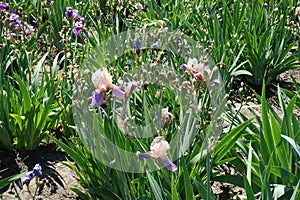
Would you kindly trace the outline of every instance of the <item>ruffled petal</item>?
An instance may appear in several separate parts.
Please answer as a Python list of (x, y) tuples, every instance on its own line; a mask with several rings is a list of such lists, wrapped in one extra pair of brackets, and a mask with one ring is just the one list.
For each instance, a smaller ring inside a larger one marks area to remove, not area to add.
[(40, 165), (38, 164), (36, 164), (33, 169), (33, 172), (35, 175), (42, 176), (42, 169)]
[(93, 107), (97, 107), (101, 105), (104, 100), (104, 94), (103, 92), (93, 91), (92, 94), (92, 105)]
[(113, 86), (112, 89), (112, 94), (116, 97), (120, 99), (123, 99), (125, 97), (125, 93), (118, 87), (117, 86)]
[(163, 163), (163, 164), (168, 170), (172, 171), (176, 171), (177, 170), (177, 166), (170, 160), (166, 157), (161, 159)]

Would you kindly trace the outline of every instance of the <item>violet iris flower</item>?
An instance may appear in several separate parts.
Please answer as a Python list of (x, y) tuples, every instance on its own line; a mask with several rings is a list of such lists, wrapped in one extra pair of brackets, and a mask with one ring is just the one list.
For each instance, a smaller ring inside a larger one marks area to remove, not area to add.
[(83, 26), (83, 22), (80, 20), (76, 21), (74, 23), (74, 34), (77, 36), (83, 31), (84, 27)]
[(139, 53), (141, 49), (141, 42), (139, 38), (140, 37), (136, 37), (134, 40), (134, 47), (137, 51)]
[(9, 24), (10, 24), (11, 31), (12, 30), (20, 30), (22, 28), (22, 24), (20, 18), (19, 20), (19, 15), (18, 15), (14, 13), (12, 13), (9, 17), (5, 19), (5, 22)]
[(65, 13), (66, 17), (70, 18), (71, 19), (76, 19), (82, 17), (78, 14), (78, 10), (74, 9), (71, 7), (67, 7), (67, 9)]
[(152, 44), (151, 47), (151, 48), (155, 50), (159, 50), (159, 44), (160, 43), (156, 42)]
[(76, 36), (78, 36), (84, 29), (84, 18), (82, 17), (78, 14), (78, 10), (74, 9), (71, 7), (67, 7), (67, 9), (65, 13), (65, 15), (66, 17), (71, 19), (74, 20), (73, 24), (74, 28), (73, 31)]
[(126, 66), (131, 66), (132, 64), (132, 63), (129, 59), (126, 63)]
[(191, 73), (192, 77), (198, 80), (204, 80), (205, 78), (204, 76), (206, 72), (206, 74), (210, 74), (211, 72), (208, 66), (207, 67), (204, 63), (200, 62), (195, 58), (189, 58), (188, 62), (184, 64), (180, 65), (180, 68), (185, 70)]
[(9, 3), (3, 2), (1, 3), (0, 4), (0, 11), (6, 12), (9, 11), (9, 6), (10, 8)]
[(27, 172), (25, 177), (21, 180), (22, 183), (28, 185), (32, 179), (36, 176), (41, 177), (42, 175), (42, 169), (40, 165), (38, 164), (36, 164), (33, 169), (32, 171)]
[(31, 34), (36, 34), (36, 31), (33, 26), (29, 25), (28, 24), (25, 31), (25, 35), (27, 36)]

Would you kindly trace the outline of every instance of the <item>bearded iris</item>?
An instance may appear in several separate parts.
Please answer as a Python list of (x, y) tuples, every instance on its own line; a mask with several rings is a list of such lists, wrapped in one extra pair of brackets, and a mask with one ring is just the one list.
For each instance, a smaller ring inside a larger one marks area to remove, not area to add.
[(189, 58), (188, 62), (184, 64), (181, 65), (180, 68), (183, 69), (188, 72), (191, 73), (192, 77), (196, 79), (196, 80), (200, 80), (203, 81), (205, 79), (204, 76), (205, 73), (210, 74), (210, 69), (204, 63), (198, 62), (199, 61), (195, 58)]
[(67, 9), (65, 13), (66, 17), (70, 18), (71, 19), (75, 19), (80, 18), (80, 15), (78, 14), (78, 10), (74, 9), (71, 7), (67, 7)]
[(78, 10), (74, 9), (71, 7), (67, 7), (67, 9), (65, 13), (65, 16), (70, 19), (74, 20), (73, 23), (74, 28), (73, 31), (76, 36), (78, 36), (84, 29), (84, 19), (85, 21), (84, 17), (82, 17), (78, 14)]
[(36, 164), (33, 169), (32, 171), (27, 172), (25, 177), (21, 180), (23, 184), (24, 184), (28, 185), (33, 178), (36, 177), (41, 177), (42, 175), (42, 169), (40, 165), (38, 164)]
[(9, 11), (9, 6), (10, 8), (9, 3), (3, 2), (1, 3), (0, 4), (0, 11), (6, 12)]
[(171, 148), (170, 147), (169, 143), (161, 136), (157, 136), (153, 141), (150, 146), (150, 151), (145, 153), (143, 153), (137, 152), (137, 155), (140, 161), (147, 158), (153, 158), (156, 160), (161, 160), (163, 164), (167, 169), (171, 171), (175, 171), (177, 170), (177, 166), (167, 157), (167, 155), (166, 151)]
[(10, 29), (13, 30), (20, 30), (22, 28), (22, 24), (20, 18), (19, 20), (19, 15), (18, 15), (14, 13), (12, 13), (9, 17), (5, 19), (5, 22), (9, 24), (10, 25)]
[(83, 22), (80, 20), (76, 21), (74, 23), (74, 34), (77, 36), (83, 31), (84, 27), (83, 26)]
[(28, 24), (25, 31), (25, 35), (27, 36), (31, 34), (36, 34), (37, 33), (33, 26), (29, 25)]
[(103, 68), (96, 71), (96, 72), (92, 74), (92, 81), (94, 85), (95, 89), (92, 94), (92, 107), (96, 107), (100, 106), (103, 102), (105, 98), (107, 92), (111, 90), (113, 95), (117, 98), (121, 99), (126, 98), (128, 98), (132, 92), (139, 89), (136, 83), (132, 82), (127, 85), (126, 90), (125, 92), (120, 89), (121, 88), (117, 86), (112, 83), (112, 77), (108, 72), (106, 68)]

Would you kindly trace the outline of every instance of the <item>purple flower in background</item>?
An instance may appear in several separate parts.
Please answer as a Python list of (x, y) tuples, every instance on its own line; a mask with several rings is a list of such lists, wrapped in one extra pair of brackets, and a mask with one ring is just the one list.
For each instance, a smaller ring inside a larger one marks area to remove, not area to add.
[(42, 169), (40, 165), (38, 164), (36, 164), (33, 169), (32, 171), (27, 172), (25, 177), (21, 180), (23, 184), (27, 184), (28, 185), (32, 179), (36, 176), (37, 176), (41, 177), (42, 175)]
[(73, 31), (76, 36), (78, 36), (84, 29), (84, 18), (82, 17), (78, 14), (78, 10), (74, 9), (71, 7), (67, 7), (67, 9), (65, 13), (66, 17), (74, 20), (73, 24), (74, 28)]
[(10, 24), (11, 31), (12, 30), (20, 30), (22, 28), (22, 24), (20, 18), (19, 20), (19, 15), (12, 13), (9, 17), (5, 19), (5, 22), (9, 24)]
[(171, 148), (170, 147), (169, 143), (161, 136), (159, 136), (155, 138), (151, 144), (149, 152), (143, 153), (137, 152), (137, 155), (140, 161), (146, 158), (153, 158), (157, 160), (161, 160), (163, 164), (167, 169), (171, 171), (175, 171), (177, 170), (177, 166), (167, 157), (167, 155), (166, 151)]
[(126, 63), (126, 66), (131, 66), (132, 64), (132, 63), (129, 59)]
[(78, 10), (74, 9), (71, 7), (67, 7), (67, 9), (65, 13), (66, 17), (70, 18), (71, 19), (76, 19), (82, 17), (78, 14)]
[(9, 6), (10, 8), (9, 3), (3, 2), (1, 3), (0, 4), (0, 11), (6, 12), (9, 11)]
[(142, 10), (143, 9), (143, 5), (140, 3), (138, 3), (134, 6), (135, 10)]
[(187, 68), (186, 64), (182, 64), (181, 66), (180, 64), (180, 69), (187, 69)]
[(134, 40), (134, 47), (137, 51), (138, 53), (140, 51), (141, 47), (141, 42), (139, 38), (140, 37), (136, 37)]
[(9, 32), (9, 37), (12, 38), (16, 38), (17, 36), (17, 34), (12, 32)]
[(12, 13), (17, 14), (17, 10), (12, 10)]
[(76, 21), (74, 23), (74, 34), (77, 36), (83, 31), (84, 27), (83, 26), (83, 22), (80, 20)]
[(5, 19), (5, 22), (11, 23), (12, 22), (16, 22), (14, 21), (19, 20), (19, 15), (18, 15), (14, 13), (12, 13), (9, 17)]
[(33, 172), (34, 174), (39, 176), (40, 178), (42, 175), (42, 169), (40, 165), (38, 164), (36, 164), (33, 169)]
[(159, 50), (159, 46), (158, 42), (156, 42), (152, 44), (151, 47), (151, 48), (155, 50)]
[(36, 31), (33, 26), (29, 25), (28, 24), (25, 31), (25, 35), (27, 36), (31, 34), (36, 34)]
[(11, 28), (14, 30), (20, 30), (22, 28), (22, 24), (20, 20), (17, 20), (11, 24)]
[(144, 8), (143, 4), (141, 4), (140, 2), (134, 5), (134, 11), (143, 11), (145, 13), (147, 8), (147, 4)]

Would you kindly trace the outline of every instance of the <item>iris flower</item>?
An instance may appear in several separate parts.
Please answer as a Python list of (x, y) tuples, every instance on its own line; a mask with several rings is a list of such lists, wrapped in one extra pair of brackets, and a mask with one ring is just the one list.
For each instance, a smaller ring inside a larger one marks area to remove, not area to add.
[(108, 72), (106, 68), (104, 68), (97, 70), (92, 76), (92, 81), (96, 89), (92, 93), (92, 107), (96, 107), (100, 106), (103, 102), (106, 94), (109, 90), (111, 90), (113, 95), (119, 99), (128, 98), (132, 92), (139, 89), (136, 83), (134, 82), (128, 84), (125, 92), (123, 91), (117, 86), (112, 83), (112, 77)]
[(162, 111), (162, 120), (164, 128), (167, 124), (168, 124), (174, 119), (174, 115), (168, 111), (168, 108), (163, 108)]
[(78, 14), (78, 10), (74, 9), (71, 7), (67, 7), (67, 9), (65, 13), (66, 17), (70, 18), (71, 19), (75, 19), (80, 18), (80, 15)]
[(141, 42), (139, 38), (140, 37), (136, 37), (134, 40), (134, 47), (137, 51), (139, 53), (141, 49)]
[(135, 10), (142, 10), (143, 9), (143, 5), (140, 3), (138, 3), (134, 6)]
[(36, 176), (41, 177), (42, 175), (42, 169), (40, 165), (38, 164), (36, 164), (33, 169), (32, 171), (27, 172), (25, 177), (21, 180), (23, 184), (24, 184), (28, 185), (32, 179)]
[(149, 152), (143, 153), (137, 152), (137, 155), (140, 161), (141, 161), (146, 158), (153, 158), (156, 160), (161, 160), (163, 164), (167, 169), (171, 171), (175, 171), (177, 170), (177, 166), (167, 157), (167, 155), (166, 151), (171, 148), (170, 147), (169, 143), (161, 136), (159, 136), (155, 138), (151, 144)]
[(296, 7), (295, 12), (295, 16), (297, 16), (295, 17), (300, 16), (300, 7)]
[(27, 36), (31, 34), (36, 34), (36, 31), (33, 26), (29, 25), (28, 24), (25, 31), (25, 35)]
[(132, 63), (129, 59), (126, 63), (126, 66), (131, 66), (132, 64)]
[(9, 11), (9, 6), (10, 8), (9, 3), (3, 2), (1, 3), (0, 4), (0, 11), (6, 12)]
[(181, 65), (180, 68), (185, 70), (191, 73), (193, 77), (194, 78), (198, 80), (204, 80), (204, 72), (205, 70), (208, 74), (210, 73), (210, 69), (206, 68), (208, 67), (203, 64), (205, 63), (197, 62), (199, 61), (195, 58), (189, 58), (188, 62), (184, 64)]
[(78, 36), (84, 29), (84, 18), (82, 17), (78, 14), (78, 10), (74, 9), (71, 7), (67, 7), (67, 9), (65, 13), (65, 16), (70, 19), (74, 20), (73, 24), (74, 28), (73, 31), (76, 36)]
[(77, 20), (79, 21), (74, 21), (74, 34), (77, 36), (84, 30), (83, 23), (81, 20)]
[(9, 24), (10, 24), (10, 29), (13, 30), (20, 30), (22, 28), (22, 24), (20, 18), (19, 20), (19, 15), (18, 15), (14, 13), (12, 13), (9, 17), (5, 19), (5, 22)]
[(160, 43), (156, 42), (152, 44), (151, 47), (151, 48), (155, 50), (159, 50), (159, 44)]

